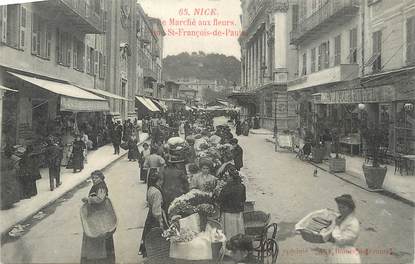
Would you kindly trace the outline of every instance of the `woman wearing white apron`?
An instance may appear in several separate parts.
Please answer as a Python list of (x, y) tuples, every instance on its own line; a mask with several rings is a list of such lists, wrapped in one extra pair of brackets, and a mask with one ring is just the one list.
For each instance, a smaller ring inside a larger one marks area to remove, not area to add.
[(360, 255), (354, 245), (359, 235), (360, 225), (358, 220), (355, 216), (354, 212), (355, 208), (355, 204), (350, 194), (345, 194), (335, 198), (336, 203), (337, 203), (340, 215), (336, 220), (336, 225), (332, 233), (332, 236), (329, 241), (334, 243), (334, 246), (329, 263), (345, 263), (349, 264), (356, 263), (361, 263)]

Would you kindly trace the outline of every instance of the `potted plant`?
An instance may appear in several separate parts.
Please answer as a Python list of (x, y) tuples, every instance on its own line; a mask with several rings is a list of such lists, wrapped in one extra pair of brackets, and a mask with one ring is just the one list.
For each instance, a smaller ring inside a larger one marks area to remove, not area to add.
[(381, 189), (387, 172), (387, 167), (381, 167), (380, 164), (382, 160), (380, 156), (382, 146), (387, 136), (385, 133), (386, 130), (377, 125), (372, 124), (367, 127), (361, 128), (362, 135), (366, 145), (367, 151), (366, 155), (370, 155), (372, 158), (372, 164), (366, 163), (363, 164), (363, 170), (367, 185), (371, 189)]
[(332, 127), (330, 130), (330, 134), (332, 139), (333, 144), (333, 148), (335, 155), (335, 157), (330, 157), (329, 162), (329, 168), (330, 172), (345, 172), (346, 166), (346, 160), (345, 158), (340, 156), (339, 154), (340, 150), (340, 131), (341, 123), (339, 122), (333, 122)]

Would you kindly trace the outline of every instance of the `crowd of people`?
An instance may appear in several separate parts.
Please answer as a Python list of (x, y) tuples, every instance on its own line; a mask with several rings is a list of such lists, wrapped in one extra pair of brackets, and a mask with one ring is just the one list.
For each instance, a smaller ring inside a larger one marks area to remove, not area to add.
[[(153, 126), (150, 146), (145, 142), (139, 155), (140, 173), (140, 181), (148, 185), (146, 198), (149, 209), (140, 243), (139, 254), (146, 256), (144, 238), (152, 228), (157, 227), (167, 229), (172, 220), (167, 211), (174, 199), (187, 193), (194, 188), (203, 191), (213, 190), (219, 183), (223, 185), (222, 191), (217, 194), (218, 207), (221, 212), (221, 220), (225, 234), (229, 238), (237, 234), (245, 233), (242, 214), (246, 197), (246, 190), (239, 171), (243, 166), (243, 151), (237, 140), (233, 135), (228, 125), (220, 125), (213, 129), (213, 117), (208, 114), (200, 114), (191, 124), (190, 120), (183, 121), (182, 142), (176, 134), (165, 136), (154, 136), (154, 132), (160, 129)], [(183, 155), (174, 152), (171, 145), (175, 141), (187, 147)]]

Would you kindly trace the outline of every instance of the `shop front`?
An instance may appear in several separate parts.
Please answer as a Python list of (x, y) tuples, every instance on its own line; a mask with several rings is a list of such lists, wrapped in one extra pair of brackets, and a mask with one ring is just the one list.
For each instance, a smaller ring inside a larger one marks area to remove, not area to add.
[(232, 94), (227, 97), (232, 100), (234, 104), (240, 107), (240, 118), (242, 121), (246, 119), (251, 118), (257, 115), (257, 111), (259, 110), (259, 101), (256, 94), (252, 92), (233, 92)]
[(137, 118), (140, 120), (144, 119), (146, 117), (152, 117), (160, 113), (160, 109), (148, 98), (141, 96), (136, 96), (135, 99), (135, 105), (137, 114)]
[[(76, 86), (70, 84), (49, 79), (44, 79), (39, 76), (29, 75), (7, 71), (4, 80), (4, 84), (19, 91), (18, 93), (12, 94), (3, 103), (2, 137), (4, 136), (4, 144), (23, 146), (31, 144), (41, 152), (45, 144), (45, 138), (50, 135), (61, 137), (65, 137), (65, 135), (73, 135), (81, 132), (83, 124), (87, 124), (92, 127), (98, 129), (100, 125), (96, 115), (103, 115), (104, 112), (109, 110), (108, 101), (92, 93), (86, 91)], [(94, 115), (92, 119), (85, 118), (90, 114)], [(89, 132), (85, 128), (83, 132)]]
[(374, 125), (384, 130), (387, 139), (380, 144), (387, 148), (387, 152), (391, 155), (398, 153), (405, 154), (413, 154), (415, 150), (415, 123), (413, 106), (415, 102), (415, 93), (413, 87), (415, 81), (413, 72), (407, 72), (403, 70), (402, 72), (386, 73), (379, 75), (374, 75), (362, 78), (339, 85), (335, 89), (329, 90), (327, 89), (313, 95), (313, 99), (315, 106), (315, 112), (317, 119), (322, 121), (316, 124), (320, 124), (323, 129), (335, 125), (339, 126), (341, 133), (341, 137), (340, 142), (343, 147), (344, 152), (352, 154), (364, 154), (366, 147), (361, 135), (361, 128)]

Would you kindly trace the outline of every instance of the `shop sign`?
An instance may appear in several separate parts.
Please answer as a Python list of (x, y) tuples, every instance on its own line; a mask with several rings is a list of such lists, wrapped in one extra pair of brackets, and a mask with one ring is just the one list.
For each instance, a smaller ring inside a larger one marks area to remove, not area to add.
[(321, 92), (321, 98), (316, 98), (315, 103), (320, 104), (341, 104), (360, 103), (364, 103), (385, 102), (392, 101), (394, 96), (394, 86), (382, 86), (380, 87), (375, 87), (363, 88), (344, 90), (325, 92)]
[(73, 111), (78, 112), (76, 111), (85, 112), (93, 112), (108, 111), (109, 109), (108, 101), (104, 100), (103, 101), (93, 100), (85, 100), (63, 96), (61, 96), (60, 99), (60, 111)]

